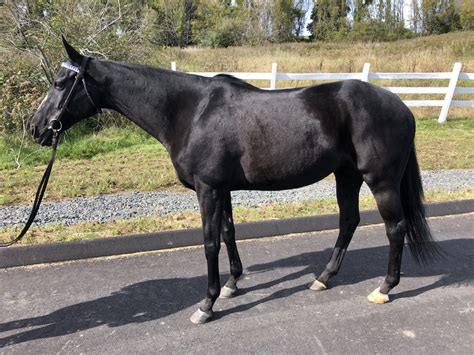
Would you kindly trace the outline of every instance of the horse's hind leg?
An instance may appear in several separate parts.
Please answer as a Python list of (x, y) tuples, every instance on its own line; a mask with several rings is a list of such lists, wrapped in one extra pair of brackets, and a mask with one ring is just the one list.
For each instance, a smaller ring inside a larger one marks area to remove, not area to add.
[(368, 300), (374, 303), (382, 304), (388, 302), (389, 298), (387, 293), (397, 285), (400, 279), (400, 272), (403, 248), (406, 231), (406, 224), (404, 220), (403, 211), (400, 196), (400, 189), (391, 182), (381, 182), (374, 187), (369, 184), (375, 197), (379, 211), (385, 224), (386, 232), (389, 242), (389, 258), (387, 274), (383, 284), (368, 296)]
[(231, 275), (229, 279), (221, 290), (220, 297), (223, 298), (230, 298), (235, 296), (238, 290), (237, 285), (238, 278), (242, 275), (242, 265), (235, 240), (235, 230), (233, 221), (231, 199), (230, 191), (225, 200), (223, 212), (222, 229), (221, 233), (227, 249), (230, 265), (230, 271)]
[(339, 220), (339, 235), (337, 240), (331, 257), (325, 269), (317, 279), (311, 284), (310, 288), (314, 290), (323, 290), (327, 288), (327, 283), (330, 278), (338, 273), (347, 249), (356, 228), (360, 221), (359, 208), (359, 193), (362, 182), (362, 178), (358, 172), (340, 169), (335, 172), (336, 179), (337, 199), (340, 211)]

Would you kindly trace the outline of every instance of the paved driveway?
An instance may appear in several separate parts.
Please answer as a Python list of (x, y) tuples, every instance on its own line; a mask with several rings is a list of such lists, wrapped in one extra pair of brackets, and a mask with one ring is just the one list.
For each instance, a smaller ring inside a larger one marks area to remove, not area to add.
[[(417, 353), (472, 353), (474, 344), (474, 213), (431, 219), (432, 230), (449, 257), (424, 267), (416, 266), (407, 252), (403, 266), (404, 276), (387, 305), (370, 305), (365, 296), (382, 282), (387, 262), (387, 243), (382, 226), (370, 226), (358, 230), (339, 275), (334, 278), (330, 289), (319, 293), (307, 289), (307, 285), (324, 266), (337, 235), (332, 231), (240, 242), (239, 247), (246, 272), (245, 278), (240, 282), (241, 294), (235, 299), (218, 301), (215, 307), (216, 319), (209, 324), (197, 326), (190, 323), (189, 318), (204, 294), (206, 285), (204, 253), (201, 247), (121, 257), (99, 259), (59, 264), (0, 270), (0, 353), (177, 353)], [(225, 249), (221, 258), (223, 281), (228, 271)]]

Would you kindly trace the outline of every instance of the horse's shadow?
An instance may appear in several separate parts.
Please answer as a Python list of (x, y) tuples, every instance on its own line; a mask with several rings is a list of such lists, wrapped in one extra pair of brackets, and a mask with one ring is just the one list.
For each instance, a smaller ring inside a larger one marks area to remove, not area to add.
[[(426, 265), (419, 265), (414, 262), (406, 247), (402, 270), (406, 277), (419, 277), (442, 276), (432, 283), (412, 290), (399, 292), (395, 288), (390, 295), (391, 301), (409, 297), (414, 297), (430, 290), (451, 285), (471, 285), (474, 281), (474, 239), (458, 239), (456, 240), (442, 241), (437, 243), (444, 255)], [(373, 278), (385, 276), (388, 254), (388, 246), (384, 246), (347, 251), (340, 273), (329, 281), (330, 288), (356, 284)], [(298, 271), (268, 282), (243, 289), (240, 293), (248, 293), (275, 286), (283, 282), (297, 279), (305, 275), (312, 274), (318, 275), (323, 269), (331, 255), (333, 249), (327, 249), (323, 251), (304, 253), (267, 263), (250, 266), (247, 270), (251, 273), (265, 272), (278, 268), (304, 267)], [(293, 287), (280, 289), (265, 297), (249, 303), (239, 305), (218, 313), (216, 318), (224, 317), (229, 314), (242, 312), (263, 303), (289, 296), (308, 289), (308, 284), (304, 283)]]
[(78, 332), (103, 325), (111, 327), (117, 327), (132, 323), (140, 323), (158, 319), (175, 313), (198, 302), (204, 293), (194, 291), (203, 289), (208, 279), (203, 276), (192, 278), (179, 278), (151, 280), (133, 284), (125, 287), (107, 296), (61, 308), (49, 314), (37, 317), (23, 319), (0, 324), (0, 333), (22, 328), (36, 327), (17, 334), (0, 339), (0, 348), (10, 345), (39, 339), (59, 336)]
[[(36, 327), (0, 339), (0, 348), (33, 340), (59, 336), (78, 332), (103, 325), (117, 327), (128, 324), (152, 321), (174, 314), (199, 302), (202, 298), (207, 279), (204, 275), (191, 278), (180, 278), (151, 280), (130, 285), (105, 297), (61, 308), (49, 314), (37, 317), (27, 318), (0, 324), (0, 333), (25, 328)], [(455, 284), (472, 284), (474, 262), (471, 254), (474, 249), (474, 239), (458, 239), (440, 242), (439, 244), (447, 254), (446, 258), (424, 267), (415, 266), (411, 258), (405, 258), (404, 269), (410, 277), (440, 276), (442, 277), (432, 284), (413, 290), (394, 294), (392, 298), (413, 297), (428, 290)], [(332, 287), (354, 284), (384, 275), (387, 258), (387, 247), (375, 247), (348, 251), (341, 273), (329, 282)], [(321, 271), (330, 255), (330, 248), (322, 251), (308, 252), (267, 263), (252, 265), (247, 270), (251, 273), (259, 273), (277, 269), (304, 267), (300, 270), (270, 281), (241, 289), (242, 294), (248, 293), (272, 287), (286, 281), (295, 280), (310, 273), (317, 273)], [(288, 296), (307, 289), (306, 283), (292, 287), (278, 290), (263, 298), (216, 313), (216, 319), (231, 313), (245, 311), (259, 304)]]

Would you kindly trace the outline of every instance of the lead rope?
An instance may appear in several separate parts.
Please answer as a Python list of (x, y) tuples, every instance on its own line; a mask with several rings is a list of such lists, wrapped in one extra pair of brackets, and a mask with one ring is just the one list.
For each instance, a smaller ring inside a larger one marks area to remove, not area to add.
[(58, 130), (53, 129), (52, 146), (52, 152), (50, 160), (41, 180), (37, 190), (30, 215), (24, 226), (22, 230), (16, 238), (11, 241), (7, 242), (0, 243), (0, 247), (7, 247), (12, 245), (16, 243), (22, 239), (29, 229), (34, 220), (36, 216), (42, 201), (49, 179), (55, 159), (56, 151), (58, 143), (59, 134)]

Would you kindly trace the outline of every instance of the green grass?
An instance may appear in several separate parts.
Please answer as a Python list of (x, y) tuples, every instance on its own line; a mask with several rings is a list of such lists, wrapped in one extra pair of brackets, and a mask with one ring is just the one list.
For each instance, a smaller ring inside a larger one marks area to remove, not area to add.
[[(182, 212), (173, 214), (124, 220), (116, 220), (102, 223), (96, 222), (84, 222), (68, 226), (57, 224), (34, 228), (22, 239), (22, 244), (38, 244), (65, 241), (82, 240), (106, 237), (171, 230), (201, 227), (201, 219), (198, 212)], [(285, 204), (273, 204), (256, 208), (234, 208), (234, 217), (236, 223), (285, 218), (318, 215), (338, 212), (337, 204), (335, 199), (324, 199), (299, 203)], [(429, 192), (426, 197), (426, 202), (435, 202), (460, 199), (474, 198), (474, 188), (463, 191), (451, 192)], [(19, 228), (5, 228), (0, 230), (0, 241), (7, 241), (19, 232)], [(372, 196), (367, 196), (360, 199), (360, 209), (365, 210), (375, 208), (375, 202)]]
[(434, 119), (417, 119), (416, 145), (418, 160), (422, 169), (426, 170), (449, 169), (461, 169), (474, 168), (474, 116), (470, 118), (448, 120), (446, 124), (440, 124)]
[[(155, 145), (159, 144), (156, 140), (137, 127), (131, 126), (125, 128), (113, 127), (104, 129), (96, 133), (88, 134), (82, 133), (81, 127), (73, 128), (61, 137), (60, 146), (57, 155), (57, 160), (75, 160), (92, 158), (98, 155), (121, 150), (135, 146)], [(17, 168), (16, 158), (19, 157), (19, 162), (22, 167), (35, 166), (46, 164), (50, 160), (51, 149), (48, 147), (42, 147), (32, 141), (30, 137), (26, 137), (23, 143), (21, 137), (16, 137), (12, 138), (2, 137), (0, 140), (0, 170), (8, 170), (13, 168)]]
[[(136, 128), (110, 128), (95, 134), (85, 136), (67, 137), (58, 149), (58, 159), (55, 165), (45, 199), (50, 200), (58, 200), (66, 198), (133, 191), (183, 190), (177, 179), (170, 158), (162, 145)], [(444, 125), (438, 124), (434, 118), (417, 120), (417, 151), (421, 168), (428, 169), (474, 168), (474, 120), (469, 118), (450, 120)], [(0, 159), (0, 206), (15, 204), (28, 204), (33, 196), (50, 154), (50, 148), (40, 148), (32, 143), (27, 144), (22, 155), (22, 166), (17, 169), (14, 160), (8, 151), (6, 140), (0, 139), (1, 152)]]

